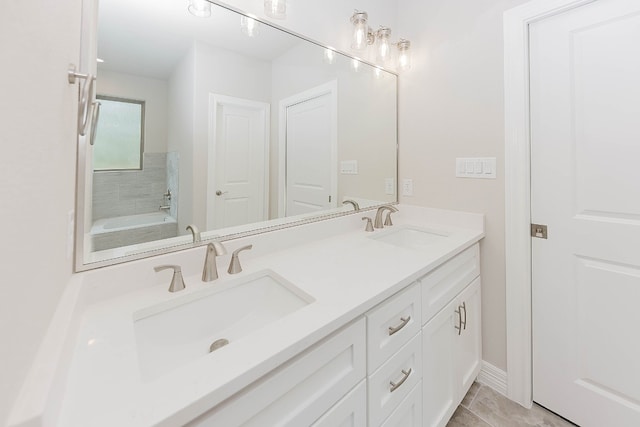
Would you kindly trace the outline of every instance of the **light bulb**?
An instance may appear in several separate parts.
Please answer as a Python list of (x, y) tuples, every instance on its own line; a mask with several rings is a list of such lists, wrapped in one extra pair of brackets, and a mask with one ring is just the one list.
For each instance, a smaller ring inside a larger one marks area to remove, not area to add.
[(411, 58), (410, 41), (401, 38), (397, 45), (398, 51), (399, 52), (398, 57), (398, 66), (399, 70), (404, 71), (408, 71), (411, 67)]
[(351, 21), (354, 26), (352, 43), (351, 47), (355, 50), (363, 50), (367, 47), (369, 28), (367, 22), (368, 18), (368, 14), (365, 12), (361, 12), (355, 11), (351, 18)]
[(384, 64), (390, 59), (391, 53), (390, 41), (389, 40), (391, 33), (391, 29), (387, 27), (380, 27), (376, 34), (377, 44), (376, 48), (377, 56), (377, 61), (378, 61)]
[(333, 49), (329, 48), (326, 48), (324, 52), (324, 62), (327, 64), (333, 64), (335, 61), (336, 53)]
[(204, 0), (190, 0), (190, 4), (188, 7), (188, 11), (193, 15), (197, 17), (201, 17), (205, 18), (211, 16), (211, 5), (208, 1)]
[(264, 0), (264, 11), (266, 15), (272, 18), (279, 19), (286, 19), (286, 0)]
[(241, 29), (243, 33), (250, 37), (253, 37), (259, 34), (259, 22), (254, 19), (250, 17), (245, 16), (241, 16)]

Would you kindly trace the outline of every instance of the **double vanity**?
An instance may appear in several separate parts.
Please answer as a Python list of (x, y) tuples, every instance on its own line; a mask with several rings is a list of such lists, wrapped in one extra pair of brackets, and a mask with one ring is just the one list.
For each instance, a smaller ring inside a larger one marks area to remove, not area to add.
[[(219, 278), (208, 283), (201, 280), (206, 246), (76, 274), (71, 280), (12, 414), (11, 426), (312, 426), (444, 426), (481, 369), (479, 240), (483, 237), (483, 215), (399, 205), (391, 226), (366, 233), (361, 217), (376, 212), (369, 211), (224, 242), (228, 254), (217, 257)], [(186, 289), (168, 293), (172, 271), (154, 272), (154, 267), (167, 264), (180, 265)], [(233, 250), (252, 243), (254, 249), (241, 253), (242, 271), (234, 275), (226, 272)]]

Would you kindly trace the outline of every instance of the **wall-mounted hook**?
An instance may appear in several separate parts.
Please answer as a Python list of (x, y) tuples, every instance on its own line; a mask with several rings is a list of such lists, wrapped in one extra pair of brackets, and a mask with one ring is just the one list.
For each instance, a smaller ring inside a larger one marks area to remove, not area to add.
[(68, 82), (73, 85), (77, 79), (82, 79), (84, 82), (81, 88), (81, 96), (79, 101), (78, 116), (78, 135), (83, 136), (87, 133), (88, 126), (91, 121), (92, 111), (98, 108), (93, 102), (96, 76), (89, 74), (77, 73), (75, 64), (70, 64), (68, 70)]

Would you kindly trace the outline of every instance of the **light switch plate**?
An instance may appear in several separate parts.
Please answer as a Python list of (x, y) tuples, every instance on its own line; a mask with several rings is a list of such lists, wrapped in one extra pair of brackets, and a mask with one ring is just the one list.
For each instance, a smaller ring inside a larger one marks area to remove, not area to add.
[(496, 179), (496, 158), (456, 158), (456, 177), (468, 178), (491, 179)]
[(354, 175), (358, 174), (358, 164), (357, 160), (346, 160), (340, 162), (340, 173), (343, 174), (350, 174)]
[(395, 191), (394, 178), (385, 178), (385, 194), (388, 195), (394, 195), (395, 193)]
[(413, 180), (411, 179), (403, 179), (403, 183), (402, 188), (404, 197), (405, 196), (413, 196)]

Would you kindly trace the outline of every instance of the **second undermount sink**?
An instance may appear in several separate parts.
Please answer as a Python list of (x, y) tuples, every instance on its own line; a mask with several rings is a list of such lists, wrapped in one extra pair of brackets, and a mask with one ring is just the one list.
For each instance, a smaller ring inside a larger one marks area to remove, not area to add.
[(431, 248), (436, 244), (448, 238), (448, 234), (444, 232), (404, 225), (405, 226), (395, 226), (391, 229), (385, 230), (371, 236), (373, 239), (396, 246), (414, 250), (427, 250)]
[(140, 370), (143, 380), (152, 380), (180, 366), (210, 353), (212, 345), (214, 350), (223, 345), (230, 344), (257, 331), (261, 328), (313, 302), (313, 298), (271, 270), (264, 270), (253, 274), (224, 283), (212, 282), (209, 289), (188, 295), (140, 311), (134, 314), (134, 327)]

